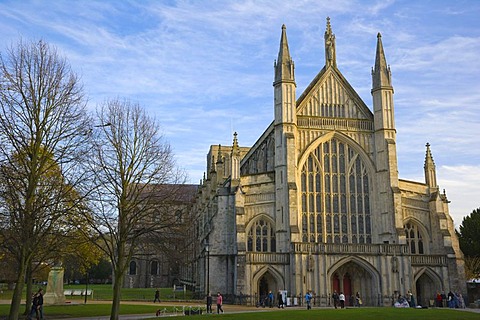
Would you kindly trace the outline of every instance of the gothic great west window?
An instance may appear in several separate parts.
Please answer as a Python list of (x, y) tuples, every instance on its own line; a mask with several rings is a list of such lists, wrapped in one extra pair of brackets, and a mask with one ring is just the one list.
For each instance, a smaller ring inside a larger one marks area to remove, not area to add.
[(371, 220), (369, 178), (366, 167), (359, 154), (347, 144), (334, 138), (320, 144), (314, 151), (310, 153), (301, 170), (302, 242), (337, 243), (371, 243)]

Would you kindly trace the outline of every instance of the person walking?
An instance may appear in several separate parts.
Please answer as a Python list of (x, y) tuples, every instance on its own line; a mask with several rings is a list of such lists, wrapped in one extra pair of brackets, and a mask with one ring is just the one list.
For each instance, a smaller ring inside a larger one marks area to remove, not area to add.
[(311, 302), (312, 296), (310, 292), (311, 291), (307, 291), (307, 293), (305, 297), (305, 299), (307, 306), (307, 310), (310, 310), (311, 308)]
[(335, 289), (332, 295), (333, 303), (336, 310), (339, 304), (339, 296), (337, 292), (336, 291)]
[(223, 298), (219, 291), (217, 294), (217, 314), (222, 313), (224, 313), (224, 311), (222, 307), (223, 303)]
[(339, 300), (341, 309), (343, 309), (345, 306), (345, 294), (344, 296), (343, 292), (340, 292), (339, 296)]
[(206, 304), (207, 308), (206, 312), (208, 313), (212, 313), (212, 296), (210, 292), (209, 292), (207, 296), (207, 299)]
[(159, 296), (160, 298), (160, 292), (158, 288), (157, 288), (155, 292), (153, 304), (154, 303), (157, 301), (160, 303), (161, 302)]
[(360, 296), (360, 294), (357, 290), (357, 293), (355, 295), (355, 303), (357, 307), (360, 307), (362, 304), (363, 303)]
[(278, 304), (278, 308), (284, 308), (284, 303), (282, 294), (281, 290), (279, 290), (277, 296)]
[(270, 290), (268, 294), (268, 303), (270, 308), (273, 308), (274, 299), (274, 295), (271, 290)]

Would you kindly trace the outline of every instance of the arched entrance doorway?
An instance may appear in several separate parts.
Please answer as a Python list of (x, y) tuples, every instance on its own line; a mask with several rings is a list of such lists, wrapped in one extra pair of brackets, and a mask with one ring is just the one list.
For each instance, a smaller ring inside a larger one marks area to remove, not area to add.
[(354, 305), (355, 301), (354, 296), (358, 291), (364, 305), (374, 306), (377, 305), (377, 298), (375, 293), (379, 292), (377, 286), (378, 281), (376, 275), (370, 270), (355, 261), (348, 261), (335, 269), (331, 275), (331, 291), (335, 290), (338, 293), (342, 292), (345, 296), (345, 305), (350, 306)]
[(419, 272), (420, 276), (416, 279), (415, 286), (416, 301), (417, 305), (426, 306), (430, 306), (431, 302), (434, 303), (436, 294), (436, 292), (442, 289), (441, 283), (433, 272), (427, 270), (423, 270), (423, 272)]
[(276, 299), (276, 293), (278, 289), (276, 282), (274, 278), (270, 273), (271, 272), (266, 272), (260, 278), (258, 282), (257, 290), (260, 300), (260, 301), (264, 301), (270, 290), (273, 294)]

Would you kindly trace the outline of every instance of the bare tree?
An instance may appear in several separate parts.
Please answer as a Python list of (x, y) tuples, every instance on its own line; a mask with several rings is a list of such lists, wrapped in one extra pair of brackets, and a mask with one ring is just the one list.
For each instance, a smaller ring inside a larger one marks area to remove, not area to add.
[(124, 275), (130, 260), (142, 238), (169, 226), (174, 222), (172, 210), (167, 210), (168, 204), (179, 196), (180, 185), (185, 179), (183, 172), (177, 169), (170, 146), (160, 133), (159, 125), (155, 119), (148, 116), (140, 106), (125, 100), (114, 99), (106, 102), (97, 109), (98, 120), (101, 124), (94, 133), (95, 154), (91, 157), (92, 171), (96, 173), (96, 183), (99, 187), (92, 200), (94, 206), (91, 226), (97, 230), (100, 239), (99, 246), (109, 257), (112, 262), (113, 272), (113, 297), (111, 319), (119, 319), (120, 296)]
[(3, 246), (16, 258), (18, 265), (15, 290), (12, 298), (9, 319), (18, 319), (23, 286), (37, 254), (62, 232), (66, 224), (66, 217), (78, 209), (78, 202), (83, 201), (81, 196), (72, 197), (72, 194), (80, 195), (84, 193), (83, 186), (88, 179), (83, 169), (84, 157), (89, 149), (86, 137), (90, 121), (86, 112), (83, 90), (78, 78), (72, 71), (65, 59), (59, 56), (54, 48), (42, 41), (29, 42), (20, 41), (7, 49), (5, 54), (0, 56), (0, 229), (4, 241)]

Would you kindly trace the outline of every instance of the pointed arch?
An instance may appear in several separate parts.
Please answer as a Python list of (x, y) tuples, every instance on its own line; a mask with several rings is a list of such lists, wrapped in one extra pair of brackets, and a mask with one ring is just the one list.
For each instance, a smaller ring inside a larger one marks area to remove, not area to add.
[(404, 220), (404, 227), (406, 238), (407, 243), (411, 254), (428, 254), (430, 251), (429, 245), (430, 241), (430, 237), (429, 233), (426, 228), (421, 221), (411, 215)]
[(415, 282), (423, 275), (428, 275), (435, 283), (438, 287), (443, 289), (442, 280), (441, 276), (439, 275), (434, 271), (430, 268), (426, 267), (424, 267), (417, 271), (414, 276), (414, 280)]
[[(346, 297), (353, 297), (357, 291), (366, 305), (373, 306), (379, 305), (378, 292), (381, 292), (381, 278), (379, 272), (367, 261), (361, 258), (353, 256), (349, 256), (338, 261), (327, 270), (327, 287), (332, 293), (334, 289), (338, 292), (343, 292)], [(347, 306), (353, 304), (354, 300), (346, 301)]]
[(265, 266), (254, 272), (254, 273), (252, 277), (252, 283), (251, 290), (252, 290), (251, 294), (253, 295), (257, 293), (259, 294), (261, 293), (256, 291), (256, 290), (259, 286), (261, 280), (263, 276), (269, 275), (273, 278), (274, 284), (272, 284), (272, 286), (271, 290), (274, 292), (285, 287), (285, 280), (283, 275), (277, 270), (271, 266)]
[(275, 224), (273, 219), (266, 214), (261, 214), (256, 216), (248, 222), (246, 229), (246, 248), (248, 252), (276, 252), (276, 235), (274, 227)]
[(437, 291), (444, 290), (441, 277), (435, 271), (428, 267), (423, 267), (414, 274), (414, 285), (413, 292), (416, 297), (416, 302), (418, 305), (427, 306), (435, 304), (436, 294)]
[(375, 172), (375, 165), (371, 159), (361, 146), (354, 140), (348, 136), (340, 132), (332, 131), (318, 138), (310, 143), (310, 144), (304, 151), (298, 162), (298, 167), (301, 167), (306, 161), (309, 155), (321, 144), (334, 138), (348, 145), (360, 156), (367, 167), (367, 170), (371, 173)]
[(335, 272), (342, 266), (350, 262), (356, 263), (357, 264), (366, 270), (371, 274), (375, 281), (375, 283), (379, 288), (380, 282), (380, 276), (378, 272), (374, 266), (367, 261), (359, 257), (354, 256), (350, 256), (343, 258), (338, 261), (328, 268), (327, 272), (327, 276), (329, 280)]
[(301, 190), (298, 201), (302, 204), (299, 219), (302, 242), (337, 243), (372, 243), (372, 224), (371, 217), (373, 200), (373, 181), (375, 170), (373, 163), (366, 153), (357, 143), (347, 136), (338, 132), (331, 132), (315, 140), (305, 151), (299, 161), (298, 172)]
[(271, 216), (265, 213), (261, 213), (254, 216), (254, 217), (250, 219), (246, 225), (246, 229), (250, 229), (255, 222), (256, 221), (260, 219), (261, 219), (265, 220), (273, 225), (274, 224), (274, 220), (271, 217)]

